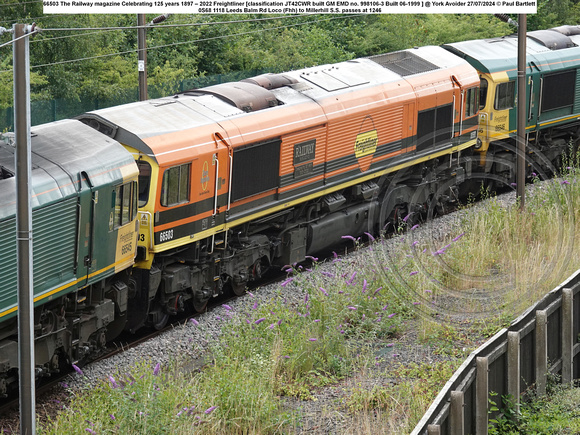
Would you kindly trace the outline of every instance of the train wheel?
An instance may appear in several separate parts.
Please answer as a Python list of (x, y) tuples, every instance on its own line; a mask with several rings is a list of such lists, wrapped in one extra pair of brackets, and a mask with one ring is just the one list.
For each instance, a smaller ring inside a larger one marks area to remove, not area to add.
[(237, 284), (233, 283), (231, 284), (231, 288), (234, 294), (238, 296), (242, 296), (246, 294), (246, 284), (244, 283)]
[(159, 303), (155, 302), (149, 314), (151, 321), (151, 326), (156, 330), (160, 330), (165, 327), (167, 323), (169, 318), (169, 314), (164, 311), (162, 307)]
[(203, 302), (197, 302), (196, 303), (195, 298), (192, 303), (193, 305), (194, 310), (198, 313), (202, 313), (205, 312), (208, 304), (208, 300), (206, 300)]

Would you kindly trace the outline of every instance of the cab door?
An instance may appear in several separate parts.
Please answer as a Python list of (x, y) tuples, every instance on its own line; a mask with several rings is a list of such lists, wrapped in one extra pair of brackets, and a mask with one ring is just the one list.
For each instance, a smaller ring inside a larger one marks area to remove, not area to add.
[(85, 171), (79, 174), (80, 184), (80, 188), (78, 204), (78, 244), (77, 267), (77, 277), (79, 280), (79, 288), (88, 284), (88, 278), (94, 268), (94, 218), (96, 202), (98, 199), (98, 191), (95, 191), (88, 175)]

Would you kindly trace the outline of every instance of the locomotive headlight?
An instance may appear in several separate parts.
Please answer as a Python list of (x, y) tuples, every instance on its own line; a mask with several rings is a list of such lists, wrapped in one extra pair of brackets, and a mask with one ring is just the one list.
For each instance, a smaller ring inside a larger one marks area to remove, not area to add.
[(475, 149), (480, 149), (482, 146), (482, 140), (479, 138), (477, 138), (475, 146)]

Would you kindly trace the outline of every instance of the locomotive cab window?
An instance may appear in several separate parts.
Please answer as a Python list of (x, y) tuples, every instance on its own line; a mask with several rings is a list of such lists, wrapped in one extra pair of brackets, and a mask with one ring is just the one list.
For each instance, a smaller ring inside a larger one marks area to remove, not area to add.
[(485, 107), (487, 98), (488, 88), (488, 82), (485, 78), (481, 78), (480, 82), (479, 95), (479, 109), (481, 110)]
[(477, 100), (478, 92), (478, 87), (474, 87), (466, 90), (465, 97), (465, 110), (464, 117), (467, 118), (474, 116), (478, 111), (478, 104)]
[(167, 207), (189, 202), (190, 171), (191, 165), (189, 164), (184, 164), (167, 169), (164, 173), (162, 185), (161, 200), (161, 205)]
[(509, 109), (514, 107), (515, 93), (515, 81), (511, 81), (509, 82), (501, 83), (497, 85), (496, 89), (495, 100), (494, 106), (495, 110), (502, 110)]
[(138, 182), (139, 186), (138, 199), (138, 206), (143, 207), (147, 204), (148, 200), (150, 185), (151, 172), (151, 168), (150, 164), (144, 161), (136, 161), (139, 171), (139, 175)]
[(127, 224), (135, 218), (137, 214), (137, 202), (136, 191), (137, 183), (133, 182), (130, 182), (116, 187), (113, 193), (114, 201), (114, 227), (115, 229)]

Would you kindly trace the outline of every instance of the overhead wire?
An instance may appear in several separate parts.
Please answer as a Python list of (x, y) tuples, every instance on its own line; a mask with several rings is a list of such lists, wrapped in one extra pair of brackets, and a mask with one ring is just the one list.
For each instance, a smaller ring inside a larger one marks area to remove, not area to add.
[(254, 22), (259, 22), (280, 19), (302, 17), (310, 16), (307, 14), (301, 14), (299, 15), (286, 15), (271, 17), (258, 18), (243, 20), (217, 21), (213, 22), (188, 23), (180, 24), (168, 24), (152, 26), (153, 25), (148, 24), (141, 26), (110, 27), (80, 28), (46, 28), (42, 31), (63, 31), (108, 30), (136, 30), (144, 28), (148, 29), (178, 27), (192, 27), (222, 24), (230, 24)]
[(181, 27), (189, 27), (208, 26), (220, 24), (226, 24), (249, 23), (269, 20), (300, 17), (305, 15), (289, 15), (285, 16), (279, 16), (262, 19), (234, 20), (226, 21), (195, 23), (190, 23), (174, 24), (150, 26), (151, 25), (141, 26), (117, 27), (76, 28), (54, 28), (42, 29), (43, 32), (60, 31), (93, 31), (95, 32), (58, 36), (49, 38), (33, 40), (35, 42), (43, 42), (82, 36), (98, 34), (102, 32), (116, 31), (135, 30), (140, 28), (153, 29), (157, 29)]
[(68, 15), (68, 14), (52, 14), (48, 15), (45, 15), (37, 17), (27, 17), (14, 19), (4, 20), (0, 20), (0, 23), (20, 23), (26, 21), (36, 21), (40, 19), (44, 19), (59, 18)]
[[(330, 16), (332, 17), (297, 23), (264, 29), (260, 29), (244, 32), (234, 34), (222, 35), (194, 40), (177, 42), (173, 43), (147, 47), (147, 51), (176, 46), (190, 44), (241, 36), (268, 31), (272, 31), (332, 20), (346, 18), (343, 16), (338, 17)], [(67, 64), (77, 62), (127, 54), (136, 53), (140, 50), (138, 49), (124, 51), (88, 57), (31, 66), (31, 69), (57, 65)], [(136, 29), (141, 26), (134, 26), (127, 28), (82, 28), (73, 30), (115, 30)], [(218, 24), (228, 24), (251, 21), (252, 20), (238, 20), (240, 21), (216, 22), (211, 22)], [(150, 25), (149, 28), (177, 27), (177, 25), (164, 25), (152, 27)], [(61, 29), (42, 29), (42, 31), (49, 31), (62, 30)], [(0, 71), (0, 73), (11, 72), (12, 69)], [(0, 46), (0, 48), (13, 42), (13, 40)], [(362, 13), (357, 15), (349, 15), (349, 17), (364, 15)], [(207, 23), (191, 23), (197, 25), (202, 25)], [(255, 21), (265, 21), (260, 18)], [(299, 17), (305, 15), (299, 15), (291, 17)], [(81, 36), (79, 35), (66, 35), (69, 36)], [(70, 31), (72, 29), (65, 29)]]
[(101, 32), (116, 31), (135, 30), (141, 28), (151, 29), (177, 27), (189, 27), (206, 26), (243, 23), (249, 23), (267, 21), (281, 19), (301, 17), (312, 16), (309, 14), (303, 14), (301, 15), (287, 15), (263, 18), (259, 18), (243, 20), (217, 21), (213, 22), (189, 23), (159, 25), (153, 26), (149, 25), (143, 26), (107, 27), (103, 27), (65, 28), (42, 28), (42, 32), (67, 31), (95, 31), (90, 33), (83, 33), (53, 37), (49, 38), (31, 40), (31, 43), (35, 43), (84, 36), (99, 34)]

